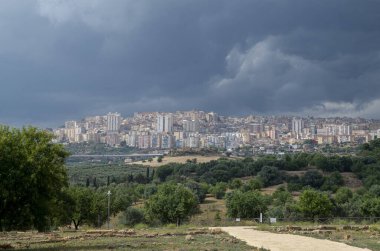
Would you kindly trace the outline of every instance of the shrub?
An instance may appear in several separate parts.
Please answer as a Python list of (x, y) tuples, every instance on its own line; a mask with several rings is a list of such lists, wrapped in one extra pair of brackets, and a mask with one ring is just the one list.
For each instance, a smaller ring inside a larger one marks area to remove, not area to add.
[(322, 185), (324, 182), (324, 178), (320, 172), (313, 170), (309, 171), (307, 171), (303, 177), (301, 179), (304, 186), (309, 186), (313, 188), (319, 189)]
[(144, 221), (144, 214), (142, 210), (136, 208), (130, 207), (124, 212), (124, 220), (125, 220), (124, 224), (127, 226), (132, 227), (135, 225)]
[(271, 166), (264, 166), (260, 172), (258, 174), (259, 178), (262, 180), (264, 187), (266, 187), (279, 184), (282, 183), (283, 179), (283, 175), (280, 172), (277, 167)]

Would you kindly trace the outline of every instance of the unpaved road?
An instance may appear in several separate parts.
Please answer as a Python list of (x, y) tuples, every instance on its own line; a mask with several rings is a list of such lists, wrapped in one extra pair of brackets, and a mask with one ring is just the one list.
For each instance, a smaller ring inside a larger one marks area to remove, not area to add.
[(343, 243), (336, 242), (295, 235), (289, 234), (280, 234), (262, 231), (255, 230), (249, 227), (221, 227), (220, 229), (228, 234), (246, 242), (249, 245), (260, 248), (262, 247), (268, 249), (272, 251), (365, 251), (369, 251), (369, 249), (358, 248), (347, 245)]

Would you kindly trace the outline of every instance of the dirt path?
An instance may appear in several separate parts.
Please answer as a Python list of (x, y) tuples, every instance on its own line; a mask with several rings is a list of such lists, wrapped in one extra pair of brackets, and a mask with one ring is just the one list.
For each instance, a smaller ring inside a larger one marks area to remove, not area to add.
[(268, 249), (272, 251), (365, 251), (365, 250), (369, 251), (369, 249), (358, 248), (347, 245), (343, 243), (336, 242), (295, 235), (289, 234), (279, 234), (262, 231), (255, 230), (249, 227), (221, 227), (222, 231), (226, 232), (232, 236), (244, 241), (249, 245), (260, 248), (262, 247)]

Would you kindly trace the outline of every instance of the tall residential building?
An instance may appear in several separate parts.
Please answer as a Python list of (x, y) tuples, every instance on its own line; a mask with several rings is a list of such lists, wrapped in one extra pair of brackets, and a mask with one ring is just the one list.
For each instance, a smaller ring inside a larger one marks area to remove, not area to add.
[(311, 137), (315, 137), (317, 134), (317, 126), (314, 124), (310, 124), (310, 129), (309, 130)]
[(292, 133), (296, 135), (298, 135), (302, 133), (304, 127), (304, 123), (302, 119), (293, 118), (292, 123)]
[(199, 121), (197, 120), (183, 120), (183, 131), (186, 132), (198, 132), (199, 128)]
[(107, 116), (107, 132), (118, 132), (120, 128), (121, 120), (121, 115), (118, 113), (108, 113)]
[(344, 125), (340, 125), (338, 128), (338, 134), (341, 135), (352, 135), (352, 127), (350, 125), (342, 124)]
[(157, 126), (156, 131), (159, 132), (172, 132), (173, 130), (173, 115), (171, 114), (167, 114), (169, 115), (158, 115), (157, 118)]
[(249, 125), (249, 129), (251, 133), (259, 134), (260, 133), (264, 131), (264, 125), (261, 123), (253, 123)]

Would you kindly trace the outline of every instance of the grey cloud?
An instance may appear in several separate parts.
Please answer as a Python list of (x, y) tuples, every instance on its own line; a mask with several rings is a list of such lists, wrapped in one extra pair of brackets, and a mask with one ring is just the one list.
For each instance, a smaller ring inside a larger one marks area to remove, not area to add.
[(0, 101), (0, 122), (17, 124), (32, 123), (43, 125), (59, 125), (66, 119), (117, 110), (125, 115), (144, 110), (211, 109), (224, 114), (293, 112), (298, 113), (331, 113), (348, 112), (341, 106), (349, 106), (350, 114), (380, 117), (380, 113), (371, 108), (380, 98), (379, 92), (380, 64), (380, 2), (372, 0), (280, 0), (194, 1), (96, 0), (40, 1), (1, 1), (0, 6)]

